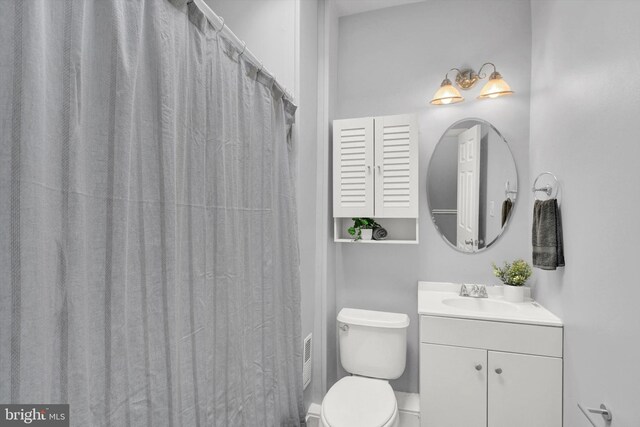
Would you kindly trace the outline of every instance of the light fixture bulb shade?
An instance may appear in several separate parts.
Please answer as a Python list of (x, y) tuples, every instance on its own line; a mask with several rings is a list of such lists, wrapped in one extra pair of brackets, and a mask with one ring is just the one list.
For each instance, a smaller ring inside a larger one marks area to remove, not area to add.
[(480, 93), (478, 99), (496, 98), (501, 96), (510, 95), (514, 93), (499, 73), (495, 72), (490, 76), (490, 80), (485, 84)]
[(430, 103), (434, 105), (444, 105), (456, 103), (461, 102), (464, 100), (460, 93), (451, 83), (447, 78), (442, 83), (441, 87), (437, 91), (434, 95)]

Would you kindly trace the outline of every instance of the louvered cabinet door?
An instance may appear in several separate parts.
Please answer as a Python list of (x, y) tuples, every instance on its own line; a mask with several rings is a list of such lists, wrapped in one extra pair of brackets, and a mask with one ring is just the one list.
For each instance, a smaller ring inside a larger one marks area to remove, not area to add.
[(374, 155), (373, 118), (352, 119), (339, 120), (333, 121), (333, 158), (334, 164), (333, 177), (334, 217), (374, 217), (374, 207), (373, 159)]
[(394, 116), (375, 117), (375, 216), (390, 218), (418, 218), (418, 132), (417, 119), (415, 115), (400, 115)]

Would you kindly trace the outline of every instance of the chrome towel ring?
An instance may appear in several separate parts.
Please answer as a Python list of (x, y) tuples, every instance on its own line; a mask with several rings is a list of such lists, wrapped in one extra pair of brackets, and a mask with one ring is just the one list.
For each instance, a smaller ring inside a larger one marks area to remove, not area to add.
[[(546, 194), (550, 198), (557, 198), (559, 187), (559, 182), (557, 177), (551, 172), (546, 171), (539, 174), (534, 181), (532, 191), (536, 200), (541, 200), (537, 198), (537, 192), (542, 192)], [(540, 178), (545, 175), (550, 175), (554, 181), (553, 185), (548, 184), (542, 187), (537, 187), (537, 184)]]

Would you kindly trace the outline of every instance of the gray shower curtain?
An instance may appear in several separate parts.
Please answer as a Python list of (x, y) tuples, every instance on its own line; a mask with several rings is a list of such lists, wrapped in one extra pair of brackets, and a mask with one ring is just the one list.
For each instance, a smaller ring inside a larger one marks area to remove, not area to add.
[(0, 403), (70, 403), (72, 426), (298, 426), (302, 415), (300, 318), (297, 231), (289, 130), (295, 108), (266, 75), (257, 72), (227, 40), (219, 36), (194, 4), (176, 6), (165, 0), (0, 0)]

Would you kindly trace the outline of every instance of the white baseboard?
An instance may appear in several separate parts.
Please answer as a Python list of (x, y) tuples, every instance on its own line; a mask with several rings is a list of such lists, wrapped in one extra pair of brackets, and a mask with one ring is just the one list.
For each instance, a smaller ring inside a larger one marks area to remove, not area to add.
[(420, 415), (419, 394), (415, 393), (396, 392), (395, 393), (398, 405), (399, 415), (399, 423), (398, 427), (420, 427)]
[(309, 408), (307, 414), (305, 418), (307, 427), (319, 427), (320, 425), (321, 405), (314, 403), (312, 403)]
[[(398, 405), (399, 415), (399, 427), (419, 427), (420, 421), (419, 395), (416, 393), (395, 392)], [(320, 421), (321, 405), (314, 403), (310, 405), (306, 418), (307, 426), (310, 427), (319, 427)]]

